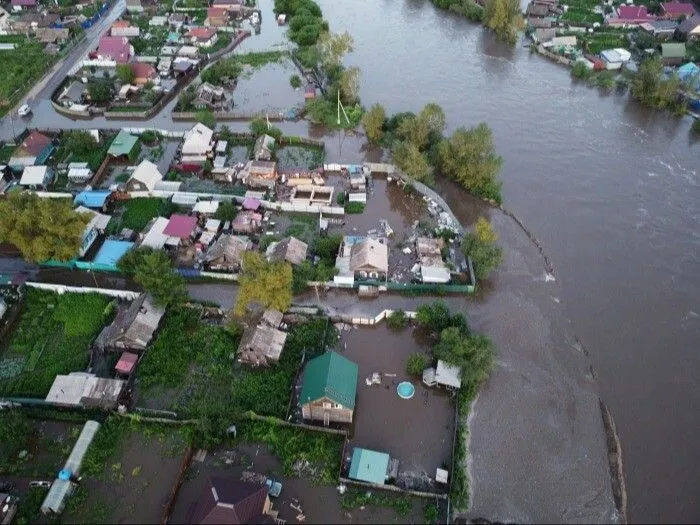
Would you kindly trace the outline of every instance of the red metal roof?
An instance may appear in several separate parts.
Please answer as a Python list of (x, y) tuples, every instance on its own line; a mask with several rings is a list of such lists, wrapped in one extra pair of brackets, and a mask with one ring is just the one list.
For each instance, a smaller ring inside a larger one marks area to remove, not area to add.
[(130, 352), (124, 352), (121, 356), (114, 369), (119, 373), (126, 374), (131, 374), (136, 365), (138, 359), (138, 355)]
[(192, 29), (188, 32), (186, 36), (191, 37), (197, 38), (199, 40), (206, 41), (212, 38), (217, 32), (216, 28), (206, 27), (197, 27)]
[(124, 63), (128, 62), (130, 55), (130, 45), (128, 39), (125, 37), (120, 37), (104, 36), (100, 39), (97, 53), (104, 57), (108, 57), (114, 60), (118, 63)]
[(693, 15), (695, 11), (694, 7), (690, 4), (677, 1), (673, 1), (671, 2), (667, 2), (662, 4), (662, 9), (664, 13), (677, 17), (684, 15), (689, 17)]
[(141, 62), (131, 63), (131, 69), (134, 74), (135, 79), (148, 79), (155, 78), (157, 75), (156, 69), (150, 64)]
[(618, 8), (618, 18), (622, 20), (653, 20), (656, 18), (654, 16), (648, 14), (646, 6), (623, 5)]
[(190, 237), (194, 231), (197, 223), (196, 217), (184, 215), (176, 214), (171, 216), (169, 221), (164, 230), (164, 234), (169, 236), (181, 238), (182, 239)]
[(36, 131), (32, 131), (22, 143), (20, 147), (21, 151), (34, 156), (38, 156), (51, 142), (51, 139), (44, 135)]

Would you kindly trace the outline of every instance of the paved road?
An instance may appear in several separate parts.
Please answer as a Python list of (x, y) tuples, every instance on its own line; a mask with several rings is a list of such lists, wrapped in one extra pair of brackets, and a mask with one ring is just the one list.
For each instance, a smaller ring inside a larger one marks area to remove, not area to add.
[(92, 27), (85, 31), (85, 39), (78, 45), (64, 58), (57, 63), (27, 94), (7, 115), (0, 120), (0, 138), (6, 140), (12, 138), (13, 133), (20, 133), (25, 127), (57, 127), (58, 124), (49, 124), (54, 120), (49, 113), (45, 119), (39, 119), (38, 123), (32, 122), (36, 119), (34, 115), (23, 118), (17, 117), (16, 111), (19, 106), (27, 102), (34, 111), (40, 105), (46, 103), (50, 105), (49, 101), (51, 94), (58, 86), (66, 76), (72, 67), (90, 51), (96, 48), (99, 39), (114, 21), (122, 15), (126, 8), (125, 0), (118, 0), (109, 12)]

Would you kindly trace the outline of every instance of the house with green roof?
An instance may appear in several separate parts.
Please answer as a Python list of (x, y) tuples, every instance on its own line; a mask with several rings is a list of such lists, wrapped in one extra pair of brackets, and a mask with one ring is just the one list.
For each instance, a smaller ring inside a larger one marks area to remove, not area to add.
[(299, 402), (301, 406), (303, 419), (310, 421), (319, 421), (326, 425), (332, 422), (337, 423), (352, 423), (356, 399), (358, 375), (358, 365), (337, 353), (330, 351), (309, 361), (305, 368), (302, 387)]
[(140, 149), (137, 136), (132, 135), (123, 130), (120, 131), (111, 144), (108, 150), (110, 156), (124, 160), (134, 161), (138, 155)]
[(382, 485), (386, 483), (387, 479), (390, 477), (391, 463), (389, 454), (362, 448), (354, 447), (349, 472), (349, 478), (364, 482)]
[(662, 61), (665, 66), (679, 65), (685, 61), (686, 51), (686, 47), (685, 43), (662, 43), (660, 47)]

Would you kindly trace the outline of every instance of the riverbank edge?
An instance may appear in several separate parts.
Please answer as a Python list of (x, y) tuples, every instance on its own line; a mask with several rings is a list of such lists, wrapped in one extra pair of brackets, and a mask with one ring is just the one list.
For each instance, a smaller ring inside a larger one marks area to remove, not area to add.
[(606, 404), (599, 398), (600, 409), (604, 427), (610, 472), (611, 485), (615, 504), (619, 514), (619, 522), (622, 524), (628, 524), (627, 513), (627, 492), (623, 468), (622, 449), (619, 437), (614, 420)]

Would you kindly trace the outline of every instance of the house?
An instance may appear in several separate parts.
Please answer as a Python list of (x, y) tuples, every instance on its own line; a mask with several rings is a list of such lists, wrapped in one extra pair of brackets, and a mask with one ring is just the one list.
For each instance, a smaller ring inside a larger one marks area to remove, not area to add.
[(560, 49), (567, 51), (573, 50), (577, 45), (577, 40), (576, 36), (562, 36), (556, 37), (556, 36), (545, 42), (542, 44), (545, 48), (549, 48)]
[(79, 213), (83, 213), (90, 214), (91, 217), (83, 232), (81, 246), (79, 250), (79, 257), (83, 257), (88, 251), (99, 235), (104, 232), (111, 218), (109, 215), (105, 215), (82, 206), (79, 206), (75, 211)]
[(95, 346), (102, 351), (120, 349), (126, 349), (138, 351), (144, 350), (150, 342), (166, 310), (154, 305), (151, 298), (148, 294), (142, 294), (128, 305), (120, 305), (115, 318), (112, 323), (103, 329), (95, 340)]
[(127, 182), (126, 187), (127, 191), (153, 191), (157, 183), (163, 181), (163, 176), (159, 171), (156, 165), (147, 160), (143, 160), (136, 168), (130, 178)]
[(168, 23), (168, 18), (165, 16), (152, 16), (148, 22), (149, 27), (163, 27), (167, 25)]
[(138, 152), (137, 143), (138, 145), (138, 137), (129, 133), (122, 129), (112, 142), (108, 150), (108, 155), (125, 160), (133, 159)]
[(12, 157), (7, 164), (12, 168), (21, 168), (25, 166), (37, 165), (44, 164), (54, 150), (54, 146), (52, 140), (48, 137), (36, 131), (32, 131), (22, 142), (18, 148), (13, 153)]
[(678, 23), (674, 20), (657, 20), (650, 23), (641, 24), (640, 27), (649, 33), (657, 37), (664, 37), (669, 38), (674, 34), (678, 27)]
[(206, 47), (210, 47), (214, 45), (218, 39), (217, 34), (217, 29), (214, 27), (196, 27), (189, 30), (185, 36), (191, 44), (199, 48)]
[(422, 378), (423, 383), (428, 386), (433, 386), (438, 385), (447, 387), (449, 389), (457, 389), (461, 388), (461, 369), (459, 366), (451, 365), (439, 359), (435, 368), (430, 367), (424, 370)]
[(277, 163), (272, 161), (249, 161), (241, 172), (244, 182), (248, 187), (273, 189), (278, 178)]
[(327, 426), (330, 422), (352, 424), (356, 398), (359, 365), (333, 351), (329, 351), (308, 361), (304, 370), (303, 382), (299, 400), (301, 406), (303, 419), (310, 421), (321, 421)]
[(527, 27), (532, 29), (539, 28), (552, 28), (552, 21), (550, 18), (528, 17), (527, 20)]
[(423, 237), (416, 238), (416, 252), (418, 256), (420, 267), (421, 279), (423, 283), (448, 283), (451, 278), (450, 272), (443, 261), (441, 251), (444, 246), (444, 240), (438, 239)]
[(70, 30), (66, 28), (57, 28), (48, 27), (44, 28), (37, 28), (34, 33), (35, 35), (35, 39), (44, 44), (61, 44), (67, 41), (70, 36)]
[(278, 242), (271, 243), (268, 247), (266, 253), (268, 260), (273, 261), (285, 261), (295, 265), (301, 264), (306, 258), (308, 248), (307, 244), (292, 236), (290, 236)]
[(113, 23), (110, 30), (110, 35), (114, 37), (123, 37), (132, 38), (140, 36), (140, 30), (138, 26), (131, 25), (130, 21), (118, 20)]
[(201, 215), (208, 216), (214, 215), (217, 211), (219, 207), (220, 202), (216, 200), (206, 200), (197, 202), (193, 208), (193, 211)]
[(304, 98), (305, 100), (312, 99), (316, 97), (316, 88), (310, 85), (305, 87), (304, 94)]
[(370, 238), (361, 236), (346, 235), (341, 244), (336, 261), (337, 275), (334, 276), (334, 281), (337, 285), (352, 287), (355, 281), (374, 280), (386, 280), (388, 273), (388, 248), (383, 239)]
[(141, 241), (140, 246), (145, 247), (149, 247), (155, 250), (160, 250), (167, 246), (174, 247), (179, 247), (180, 239), (176, 237), (171, 237), (165, 234), (164, 232), (169, 222), (169, 218), (160, 217), (156, 217), (148, 224), (144, 230), (146, 232)]
[(689, 41), (697, 39), (700, 39), (700, 15), (696, 14), (680, 23), (677, 30), (679, 34), (684, 36)]
[(46, 189), (54, 179), (54, 173), (52, 169), (46, 166), (26, 166), (23, 171), (19, 184), (21, 186), (28, 187), (34, 189)]
[(543, 43), (551, 41), (556, 35), (556, 29), (552, 28), (536, 28), (533, 34), (534, 40), (538, 43)]
[(207, 82), (204, 82), (197, 87), (197, 96), (200, 101), (211, 107), (217, 107), (225, 98), (224, 89), (221, 87), (215, 86)]
[(124, 255), (134, 247), (134, 243), (130, 241), (107, 239), (102, 245), (93, 259), (89, 264), (90, 269), (105, 271), (118, 271), (118, 262)]
[(197, 524), (235, 524), (264, 523), (272, 519), (267, 516), (272, 510), (272, 504), (269, 498), (267, 486), (263, 485), (236, 480), (229, 477), (211, 476), (207, 481), (201, 496), (188, 517), (188, 523)]
[(621, 5), (617, 11), (617, 16), (611, 17), (606, 20), (606, 24), (615, 27), (627, 27), (649, 22), (656, 20), (655, 16), (648, 13), (647, 7), (643, 5), (639, 6), (629, 5)]
[(238, 358), (239, 361), (253, 366), (268, 366), (273, 363), (278, 362), (286, 340), (287, 334), (279, 328), (282, 318), (282, 313), (274, 310), (266, 310), (256, 325), (247, 327), (244, 332), (239, 345)]
[(133, 83), (138, 86), (142, 86), (150, 82), (153, 83), (158, 83), (159, 79), (158, 73), (153, 65), (143, 62), (136, 62), (129, 65), (134, 75)]
[(263, 216), (262, 214), (251, 211), (240, 211), (232, 222), (231, 227), (233, 232), (245, 234), (252, 234), (257, 232), (261, 228)]
[(221, 270), (231, 272), (235, 272), (240, 271), (243, 255), (246, 251), (251, 250), (253, 246), (251, 241), (247, 237), (223, 234), (218, 239), (207, 251), (204, 258), (205, 265), (212, 270)]
[(170, 14), (168, 20), (169, 25), (171, 29), (175, 31), (179, 31), (182, 26), (189, 23), (189, 18), (188, 14), (175, 12)]
[(276, 140), (267, 134), (265, 134), (258, 137), (255, 142), (253, 150), (254, 161), (270, 161), (272, 158)]
[(213, 149), (213, 130), (198, 122), (194, 127), (185, 133), (181, 151), (183, 163), (202, 163), (206, 160), (208, 155), (212, 153)]
[(115, 366), (115, 372), (128, 377), (132, 374), (138, 362), (138, 355), (132, 352), (124, 351)]
[(245, 210), (249, 210), (256, 211), (261, 207), (261, 203), (259, 199), (252, 197), (245, 197), (242, 204), (242, 208)]
[(37, 0), (11, 0), (11, 6), (14, 11), (19, 11), (29, 9), (35, 9), (37, 6)]
[(212, 0), (212, 7), (223, 8), (227, 10), (235, 10), (239, 8), (243, 5), (243, 0)]
[(69, 163), (68, 168), (67, 176), (70, 183), (77, 184), (83, 184), (88, 182), (92, 178), (93, 174), (92, 170), (88, 166), (90, 165), (86, 162), (80, 162), (76, 163)]
[(603, 60), (605, 64), (605, 69), (610, 70), (618, 70), (622, 68), (623, 62), (622, 57), (616, 50), (613, 49), (601, 51), (600, 55)]
[(73, 203), (77, 206), (82, 206), (89, 209), (105, 210), (112, 194), (111, 190), (87, 190), (79, 193), (74, 199)]
[(117, 406), (126, 383), (125, 380), (101, 378), (90, 373), (80, 372), (73, 372), (67, 375), (57, 375), (45, 399), (45, 402), (59, 406), (91, 408), (113, 409)]
[[(392, 473), (392, 462), (389, 454), (362, 448), (354, 447), (349, 472), (349, 477), (356, 480), (379, 485), (384, 485), (390, 477), (395, 476)], [(398, 470), (398, 464), (396, 469)]]
[(173, 214), (170, 218), (163, 232), (167, 236), (177, 238), (181, 240), (186, 240), (192, 238), (197, 226), (197, 217), (179, 214)]
[(679, 65), (685, 61), (686, 51), (685, 43), (664, 43), (660, 45), (661, 57), (664, 65), (668, 66)]
[(217, 27), (226, 25), (229, 20), (228, 13), (227, 9), (219, 7), (211, 7), (207, 9), (207, 18), (204, 25)]
[(126, 64), (134, 53), (132, 47), (129, 43), (129, 39), (125, 37), (107, 36), (103, 36), (99, 41), (97, 52), (98, 57), (104, 60), (110, 60), (120, 64)]
[(144, 11), (144, 8), (141, 3), (141, 0), (126, 0), (126, 8), (127, 12), (132, 13), (140, 13)]
[(695, 14), (695, 10), (692, 4), (681, 2), (677, 0), (674, 0), (670, 2), (665, 2), (661, 4), (661, 11), (659, 17), (660, 19), (671, 20), (677, 20), (682, 16), (689, 18)]
[(159, 59), (157, 66), (157, 70), (160, 75), (165, 77), (169, 76), (172, 66), (173, 61), (171, 57), (164, 56)]

